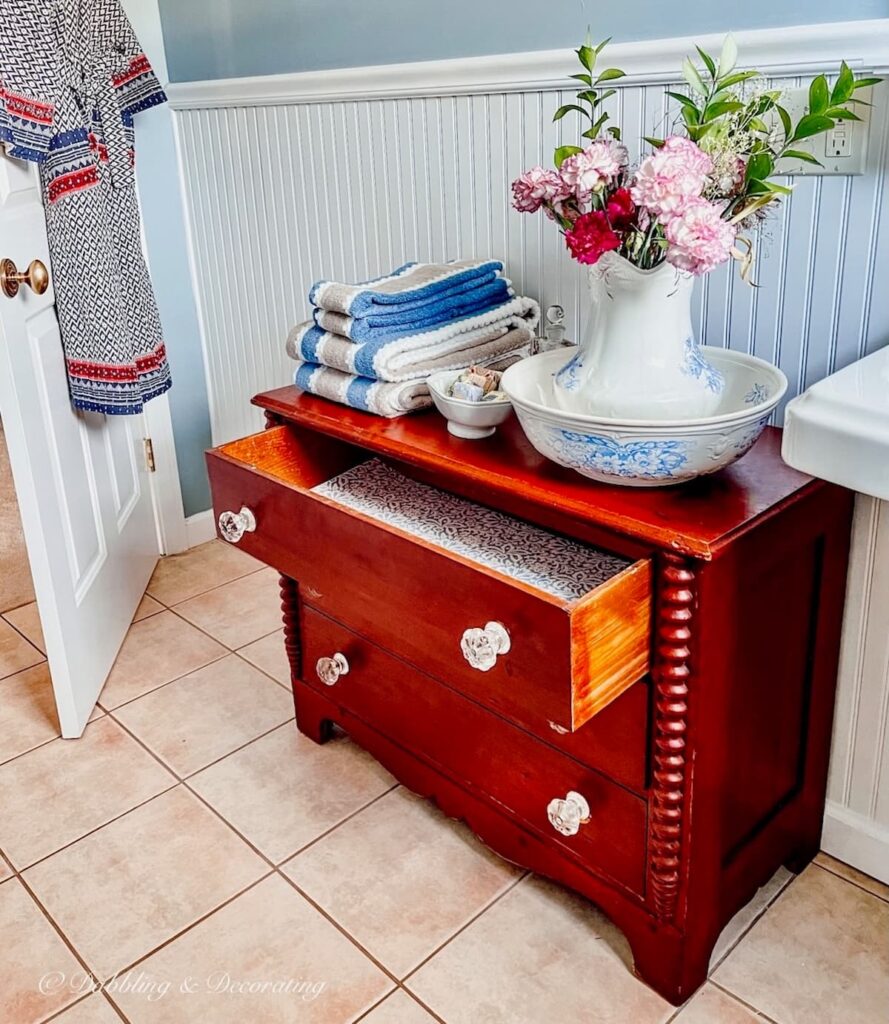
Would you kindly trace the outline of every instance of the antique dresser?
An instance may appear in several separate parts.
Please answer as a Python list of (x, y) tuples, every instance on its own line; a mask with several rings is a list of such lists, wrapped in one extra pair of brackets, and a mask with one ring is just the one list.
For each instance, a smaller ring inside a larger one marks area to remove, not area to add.
[(386, 421), (284, 388), (254, 398), (266, 412), (267, 430), (207, 453), (220, 536), (280, 571), (283, 616), (299, 730), (321, 744), (338, 724), (409, 787), (468, 825), (501, 856), (569, 886), (593, 901), (627, 934), (639, 976), (676, 1004), (704, 981), (713, 944), (729, 919), (782, 864), (799, 871), (819, 849), (853, 498), (847, 491), (806, 477), (780, 461), (780, 432), (769, 428), (751, 452), (724, 473), (673, 489), (630, 489), (597, 485), (544, 460), (530, 447), (514, 419), (481, 443), (452, 438), (435, 412)]

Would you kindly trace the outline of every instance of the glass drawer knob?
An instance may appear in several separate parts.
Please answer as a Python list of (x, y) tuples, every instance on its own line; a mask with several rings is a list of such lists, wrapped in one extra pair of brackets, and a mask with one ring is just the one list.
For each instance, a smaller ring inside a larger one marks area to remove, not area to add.
[(509, 633), (500, 622), (488, 622), (484, 628), (470, 628), (464, 631), (461, 640), (461, 650), (465, 659), (471, 667), (480, 671), (487, 671), (495, 666), (498, 655), (505, 655), (510, 650), (511, 644)]
[(316, 663), (316, 673), (319, 680), (326, 686), (334, 686), (341, 677), (349, 673), (349, 664), (345, 656), (338, 651), (331, 657), (321, 657)]
[(547, 806), (547, 815), (550, 823), (556, 831), (565, 836), (572, 836), (577, 834), (581, 825), (589, 821), (591, 812), (588, 802), (581, 794), (570, 790), (564, 799), (555, 798)]
[(231, 543), (238, 543), (246, 532), (254, 532), (257, 527), (255, 515), (249, 507), (243, 506), (238, 514), (232, 511), (223, 511), (219, 516), (218, 521), (219, 531), (223, 539)]

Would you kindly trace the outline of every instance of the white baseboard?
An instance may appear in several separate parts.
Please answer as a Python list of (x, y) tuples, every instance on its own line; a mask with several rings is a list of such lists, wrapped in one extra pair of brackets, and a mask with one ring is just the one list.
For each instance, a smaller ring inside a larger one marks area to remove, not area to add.
[(185, 518), (188, 548), (192, 548), (216, 538), (216, 527), (214, 514), (212, 508)]
[(889, 885), (889, 828), (829, 800), (825, 811), (822, 847), (824, 851), (837, 859), (850, 864)]

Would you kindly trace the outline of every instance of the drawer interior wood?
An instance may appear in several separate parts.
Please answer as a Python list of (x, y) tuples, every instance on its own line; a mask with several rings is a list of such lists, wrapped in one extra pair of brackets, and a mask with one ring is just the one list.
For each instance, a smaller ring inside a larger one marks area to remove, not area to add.
[[(649, 560), (623, 561), (612, 576), (571, 598), (551, 593), (525, 578), (516, 578), (457, 549), (457, 541), (436, 543), (312, 489), (369, 460), (367, 452), (286, 424), (229, 444), (207, 454), (216, 513), (250, 506), (256, 518), (256, 530), (242, 537), (242, 548), (297, 580), (306, 600), (380, 644), (474, 697), (532, 727), (574, 731), (647, 673), (650, 653), (651, 567)], [(464, 653), (467, 630), (482, 630), (491, 622), (502, 624), (509, 638), (509, 651), (481, 667)], [(521, 529), (538, 529), (511, 519)]]

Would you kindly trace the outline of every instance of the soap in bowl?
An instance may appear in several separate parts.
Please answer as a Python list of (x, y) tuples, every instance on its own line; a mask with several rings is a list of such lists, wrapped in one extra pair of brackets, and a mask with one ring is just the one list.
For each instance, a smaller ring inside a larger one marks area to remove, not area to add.
[(430, 393), (437, 409), (447, 420), (448, 430), (452, 435), (466, 439), (477, 439), (487, 437), (493, 434), (497, 426), (506, 420), (512, 412), (512, 405), (508, 397), (478, 402), (453, 397), (447, 393), (464, 370), (443, 370), (432, 374), (428, 379)]

